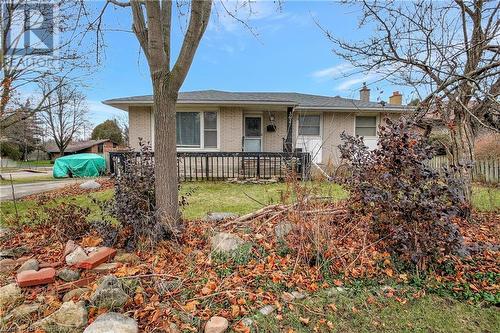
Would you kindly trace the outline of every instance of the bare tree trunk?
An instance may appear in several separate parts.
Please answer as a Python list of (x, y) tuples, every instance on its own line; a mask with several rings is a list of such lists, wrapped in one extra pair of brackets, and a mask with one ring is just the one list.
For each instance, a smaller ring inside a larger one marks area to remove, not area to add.
[(159, 209), (158, 213), (161, 220), (166, 224), (169, 231), (175, 234), (180, 230), (180, 215), (178, 203), (177, 157), (176, 150), (176, 112), (177, 92), (173, 92), (168, 86), (168, 74), (162, 71), (159, 73), (153, 73), (152, 78), (154, 97), (155, 146), (155, 195), (156, 205)]
[(470, 219), (471, 213), (472, 183), (472, 167), (475, 160), (474, 151), (474, 137), (473, 130), (471, 126), (471, 121), (468, 116), (458, 111), (455, 116), (454, 126), (450, 127), (449, 131), (451, 142), (449, 161), (454, 170), (455, 176), (460, 179), (461, 186), (460, 190), (463, 197), (463, 206), (464, 218)]

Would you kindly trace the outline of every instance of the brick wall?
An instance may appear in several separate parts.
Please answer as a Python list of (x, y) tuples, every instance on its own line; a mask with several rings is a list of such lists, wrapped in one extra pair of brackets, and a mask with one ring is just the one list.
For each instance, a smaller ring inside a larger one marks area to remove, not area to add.
[(146, 142), (151, 142), (152, 135), (151, 130), (151, 107), (147, 106), (143, 107), (139, 106), (130, 106), (128, 111), (129, 121), (129, 145), (135, 149), (139, 149), (139, 136)]
[(236, 107), (221, 107), (219, 112), (220, 122), (220, 132), (219, 136), (220, 140), (220, 151), (231, 152), (236, 152), (241, 151), (242, 144), (243, 128), (243, 109)]

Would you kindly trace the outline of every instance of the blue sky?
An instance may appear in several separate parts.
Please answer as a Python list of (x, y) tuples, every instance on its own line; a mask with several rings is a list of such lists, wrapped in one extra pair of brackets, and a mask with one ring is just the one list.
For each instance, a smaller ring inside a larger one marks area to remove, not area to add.
[[(233, 91), (290, 91), (334, 96), (338, 95), (349, 98), (358, 98), (360, 87), (365, 80), (370, 85), (372, 100), (382, 99), (386, 101), (394, 90), (402, 91), (406, 102), (411, 99), (409, 90), (383, 82), (375, 82), (379, 79), (373, 74), (359, 74), (349, 77), (344, 76), (353, 69), (332, 53), (332, 44), (317, 25), (316, 21), (337, 35), (352, 39), (366, 38), (369, 32), (358, 30), (357, 24), (360, 13), (357, 9), (326, 1), (285, 1), (280, 11), (272, 1), (258, 1), (253, 4), (251, 16), (245, 8), (238, 9), (239, 17), (246, 20), (258, 36), (256, 37), (240, 23), (231, 18), (219, 7), (213, 12), (211, 21), (198, 50), (188, 75), (181, 91), (213, 89)], [(106, 50), (102, 63), (92, 74), (86, 92), (91, 113), (91, 121), (96, 124), (106, 119), (124, 115), (123, 112), (101, 104), (102, 100), (125, 96), (151, 94), (151, 85), (147, 65), (134, 34), (115, 30), (131, 30), (130, 8), (109, 8), (104, 18), (108, 30), (105, 34)], [(180, 27), (183, 23), (176, 21), (173, 33), (174, 53), (178, 51), (182, 35)], [(103, 2), (95, 2), (97, 7), (102, 6)]]

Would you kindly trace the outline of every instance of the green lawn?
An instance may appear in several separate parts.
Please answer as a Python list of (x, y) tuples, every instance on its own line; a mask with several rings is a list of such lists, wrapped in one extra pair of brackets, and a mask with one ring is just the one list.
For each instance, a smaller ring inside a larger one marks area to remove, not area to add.
[[(287, 193), (287, 185), (283, 183), (269, 184), (262, 185), (256, 184), (230, 184), (222, 182), (194, 182), (192, 183), (184, 183), (181, 187), (181, 194), (192, 193), (188, 197), (188, 201), (189, 205), (184, 209), (183, 214), (186, 219), (193, 219), (203, 217), (209, 212), (231, 212), (239, 214), (245, 214), (256, 210), (262, 207), (262, 206), (281, 202), (281, 197)], [(326, 196), (330, 196), (335, 200), (343, 199), (347, 197), (347, 193), (337, 184), (325, 183), (312, 183), (307, 183), (307, 187), (321, 195)]]
[(475, 186), (473, 189), (473, 196), (472, 200), (475, 208), (480, 211), (500, 211), (500, 187), (485, 187)]
[(47, 167), (53, 166), (53, 163), (50, 161), (52, 160), (41, 160), (37, 161), (19, 161), (17, 162), (19, 166), (24, 167)]
[[(194, 182), (181, 184), (181, 195), (188, 195), (188, 205), (183, 208), (183, 216), (187, 219), (201, 218), (209, 212), (233, 212), (239, 214), (249, 213), (266, 205), (280, 202), (283, 194), (287, 192), (287, 185), (282, 183), (261, 185), (257, 184), (232, 184), (221, 182)], [(496, 188), (474, 187), (473, 204), (480, 211), (500, 210), (500, 189)], [(90, 198), (107, 199), (112, 198), (113, 190), (108, 190), (91, 194), (57, 199), (53, 204), (72, 201), (84, 207), (90, 207), (95, 213), (96, 209)], [(338, 185), (325, 182), (321, 183), (310, 182), (306, 185), (324, 196), (330, 196), (336, 201), (347, 197), (347, 193)], [(14, 204), (10, 201), (0, 203), (1, 215), (1, 220), (14, 216), (15, 212)], [(17, 205), (21, 216), (25, 216), (28, 209), (32, 209), (37, 205), (32, 201), (18, 201)], [(91, 218), (96, 217), (92, 214)]]
[(330, 295), (326, 292), (320, 292), (303, 301), (297, 301), (290, 307), (283, 307), (282, 317), (277, 318), (275, 313), (265, 317), (260, 314), (253, 318), (258, 327), (260, 332), (288, 332), (290, 328), (295, 332), (363, 332), (500, 332), (500, 312), (498, 308), (492, 307), (486, 308), (432, 295), (427, 295), (421, 298), (409, 300), (404, 304), (380, 294), (380, 290), (366, 290), (356, 292), (352, 291)]

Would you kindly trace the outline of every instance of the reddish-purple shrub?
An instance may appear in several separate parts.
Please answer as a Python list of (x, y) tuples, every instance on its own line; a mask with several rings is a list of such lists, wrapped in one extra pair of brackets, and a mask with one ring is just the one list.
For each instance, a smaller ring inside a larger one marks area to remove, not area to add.
[(412, 124), (405, 120), (394, 122), (386, 120), (387, 125), (380, 127), (378, 148), (371, 151), (364, 145), (362, 137), (355, 137), (342, 133), (343, 144), (339, 147), (343, 158), (347, 159), (352, 165), (352, 176), (346, 180), (346, 186), (351, 194), (351, 206), (354, 214), (359, 213), (371, 216), (373, 230), (382, 238), (390, 251), (404, 261), (416, 264), (420, 268), (425, 268), (429, 262), (442, 255), (462, 250), (462, 239), (456, 227), (450, 220), (460, 214), (460, 193), (457, 182), (446, 169), (441, 174), (430, 167), (427, 162), (433, 157), (434, 151), (427, 138), (412, 130)]

